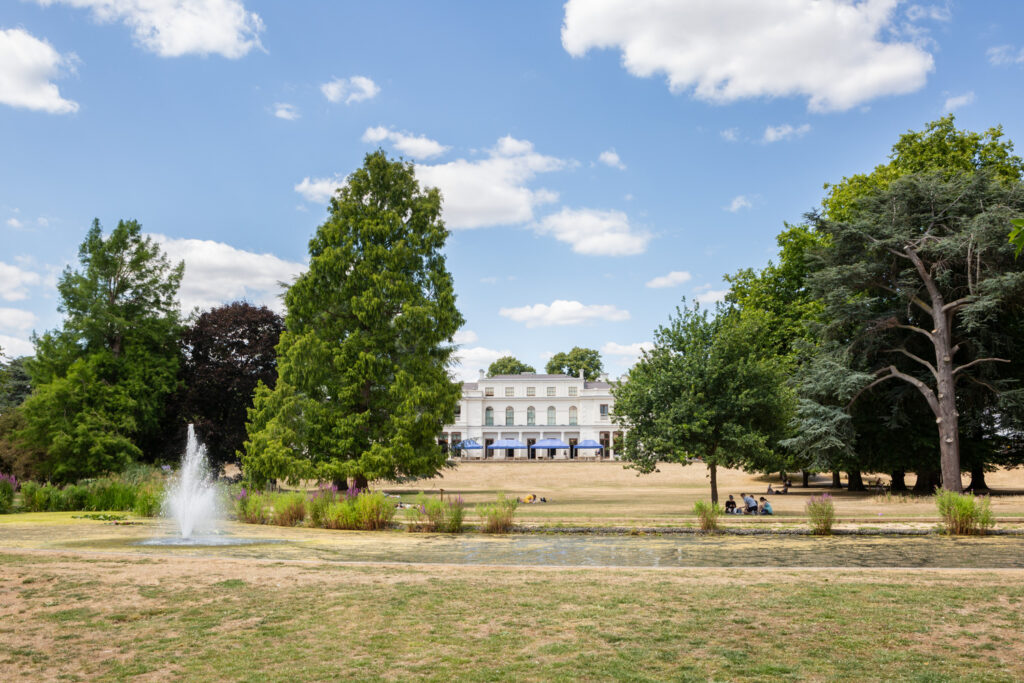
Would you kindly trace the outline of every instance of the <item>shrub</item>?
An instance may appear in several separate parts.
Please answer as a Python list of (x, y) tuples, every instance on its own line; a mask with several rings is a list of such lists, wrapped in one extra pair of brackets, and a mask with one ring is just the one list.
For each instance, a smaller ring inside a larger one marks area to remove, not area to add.
[(239, 521), (252, 524), (264, 524), (267, 522), (266, 503), (264, 496), (257, 492), (251, 492), (244, 488), (235, 498), (236, 504), (236, 516)]
[(329, 529), (348, 529), (350, 530), (358, 528), (358, 519), (354, 502), (348, 498), (339, 501), (329, 502), (324, 510), (323, 523), (323, 527)]
[(694, 504), (694, 513), (698, 516), (701, 530), (707, 532), (713, 531), (717, 530), (719, 517), (724, 514), (723, 508), (716, 502), (711, 503), (701, 500), (697, 500)]
[(329, 487), (321, 487), (316, 491), (310, 494), (309, 507), (309, 517), (311, 526), (322, 528), (327, 528), (325, 523), (327, 510), (331, 504), (335, 503), (337, 499), (337, 488), (333, 486)]
[(994, 520), (989, 497), (976, 497), (970, 494), (963, 494), (948, 490), (940, 489), (934, 494), (939, 513), (945, 524), (947, 533), (962, 535), (983, 534), (994, 525)]
[(306, 498), (304, 494), (300, 493), (287, 493), (276, 496), (273, 501), (274, 515), (274, 524), (281, 526), (295, 526), (301, 523), (305, 520), (307, 512), (306, 507)]
[(828, 494), (824, 494), (821, 496), (813, 496), (806, 502), (806, 511), (810, 519), (811, 525), (815, 534), (822, 535), (831, 535), (832, 531), (832, 527), (835, 519), (835, 510), (833, 498)]
[(163, 493), (162, 486), (151, 484), (143, 484), (137, 491), (133, 510), (136, 515), (142, 517), (156, 517), (160, 515)]
[(25, 511), (33, 511), (32, 504), (35, 497), (35, 491), (41, 487), (37, 483), (30, 481), (26, 481), (21, 486), (21, 509)]
[(407, 528), (411, 531), (418, 531), (452, 533), (461, 533), (463, 529), (464, 509), (461, 496), (455, 499), (428, 498), (422, 493), (417, 496), (414, 506), (406, 509), (406, 518), (409, 523)]
[(507, 533), (513, 528), (514, 516), (519, 501), (507, 497), (500, 493), (495, 503), (478, 505), (476, 509), (483, 522), (482, 531), (486, 533)]
[(118, 478), (106, 477), (86, 481), (85, 485), (88, 489), (88, 496), (85, 509), (95, 511), (130, 511), (135, 507), (136, 488)]
[(358, 494), (354, 501), (356, 509), (358, 528), (365, 530), (376, 530), (385, 528), (390, 525), (396, 509), (381, 492), (370, 493), (363, 492)]
[(0, 474), (0, 513), (9, 513), (13, 507), (14, 495), (18, 487), (17, 479), (12, 475)]
[(50, 502), (51, 506), (50, 510), (71, 511), (78, 511), (87, 509), (87, 504), (89, 495), (89, 491), (87, 487), (74, 484), (66, 486), (57, 493), (52, 496)]

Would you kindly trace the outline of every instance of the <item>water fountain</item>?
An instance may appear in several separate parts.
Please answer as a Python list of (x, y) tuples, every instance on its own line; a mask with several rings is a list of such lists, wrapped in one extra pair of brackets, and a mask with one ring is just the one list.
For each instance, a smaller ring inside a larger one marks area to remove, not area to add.
[(216, 484), (210, 474), (206, 457), (206, 449), (197, 439), (193, 425), (189, 423), (186, 449), (177, 477), (168, 488), (164, 502), (164, 514), (173, 518), (176, 522), (182, 539), (191, 539), (195, 531), (210, 533), (216, 530), (218, 517)]

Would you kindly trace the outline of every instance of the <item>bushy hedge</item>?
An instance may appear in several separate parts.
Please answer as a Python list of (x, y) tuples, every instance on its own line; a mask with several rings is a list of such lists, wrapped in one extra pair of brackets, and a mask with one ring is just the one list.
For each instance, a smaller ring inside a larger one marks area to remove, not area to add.
[(261, 493), (244, 489), (235, 497), (237, 520), (249, 523), (294, 526), (308, 520), (310, 526), (329, 529), (372, 530), (387, 528), (392, 522), (395, 512), (394, 504), (380, 492), (372, 493), (355, 489), (340, 493), (334, 486), (320, 488), (308, 496), (301, 493)]
[(29, 481), (21, 483), (21, 510), (31, 512), (66, 511), (132, 511), (141, 516), (154, 517), (159, 515), (164, 484), (162, 477), (149, 469), (147, 474), (143, 476), (136, 472), (129, 476), (121, 475), (84, 480), (61, 487), (50, 484), (41, 484)]

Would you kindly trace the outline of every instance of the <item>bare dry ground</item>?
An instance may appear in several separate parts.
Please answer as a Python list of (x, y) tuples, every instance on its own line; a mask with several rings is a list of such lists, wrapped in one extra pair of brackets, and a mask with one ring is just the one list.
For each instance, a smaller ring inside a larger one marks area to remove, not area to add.
[[(689, 465), (663, 464), (656, 473), (642, 475), (623, 467), (622, 462), (553, 462), (465, 462), (437, 477), (398, 486), (380, 483), (384, 489), (408, 495), (421, 491), (436, 494), (443, 488), (446, 494), (460, 495), (469, 503), (491, 501), (498, 492), (524, 498), (531, 493), (547, 499), (547, 504), (522, 505), (517, 513), (517, 522), (539, 524), (652, 526), (673, 524), (683, 519), (693, 520), (692, 508), (695, 500), (711, 498), (707, 467), (697, 462)], [(729, 518), (729, 523), (780, 523), (804, 521), (804, 505), (810, 496), (828, 493), (835, 498), (838, 519), (842, 522), (877, 523), (909, 521), (930, 523), (937, 520), (934, 502), (929, 497), (891, 496), (831, 489), (831, 475), (812, 476), (810, 489), (801, 488), (798, 476), (792, 476), (795, 485), (788, 494), (767, 496), (775, 509), (775, 519), (741, 517)], [(993, 472), (986, 477), (989, 485), (998, 493), (991, 502), (996, 516), (1005, 521), (1024, 520), (1024, 469)], [(769, 483), (778, 486), (778, 476), (752, 475), (739, 470), (720, 469), (718, 474), (720, 499), (746, 492), (764, 495)], [(908, 485), (913, 485), (914, 477), (908, 474)], [(882, 482), (888, 483), (888, 476), (881, 475)], [(875, 481), (875, 474), (864, 478)]]

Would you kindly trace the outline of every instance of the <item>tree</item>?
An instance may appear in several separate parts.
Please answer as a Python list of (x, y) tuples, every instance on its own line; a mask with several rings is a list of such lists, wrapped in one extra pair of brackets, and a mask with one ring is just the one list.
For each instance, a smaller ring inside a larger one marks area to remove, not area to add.
[(766, 472), (777, 461), (774, 446), (784, 435), (793, 405), (793, 392), (785, 385), (788, 369), (770, 350), (768, 317), (756, 311), (741, 313), (720, 308), (715, 318), (696, 307), (678, 309), (667, 325), (656, 330), (654, 348), (643, 355), (624, 380), (611, 388), (616, 401), (614, 419), (626, 432), (623, 456), (629, 466), (643, 473), (655, 471), (659, 461), (687, 463), (691, 458), (699, 458), (709, 467), (712, 502), (718, 502), (717, 467), (737, 467)]
[(579, 347), (575, 347), (570, 351), (556, 353), (548, 362), (546, 366), (546, 372), (550, 374), (564, 374), (576, 377), (582, 369), (586, 381), (595, 381), (603, 371), (603, 364), (599, 352), (593, 349)]
[(333, 480), (433, 476), (447, 461), (436, 439), (443, 425), (451, 422), (462, 390), (447, 374), (454, 348), (451, 339), (464, 321), (456, 307), (453, 285), (442, 250), (448, 234), (440, 218), (441, 198), (436, 188), (421, 190), (411, 164), (391, 161), (379, 150), (366, 156), (364, 166), (353, 173), (330, 203), (330, 215), (310, 242), (310, 269), (298, 278), (286, 294), (286, 327), (278, 346), (278, 379), (274, 390), (262, 383), (257, 388), (242, 460), (245, 473), (258, 482), (275, 478)]
[(487, 374), (489, 378), (498, 375), (516, 375), (524, 373), (535, 373), (534, 367), (526, 364), (512, 356), (504, 356), (494, 361), (489, 367)]
[(852, 369), (872, 375), (862, 392), (890, 379), (905, 381), (921, 392), (937, 424), (943, 487), (960, 491), (959, 385), (967, 380), (985, 386), (998, 398), (1002, 383), (993, 364), (1009, 361), (1001, 352), (1012, 343), (995, 322), (1002, 316), (1019, 312), (1024, 294), (1024, 274), (1014, 263), (1012, 246), (1006, 242), (1005, 225), (1024, 210), (1022, 187), (995, 178), (991, 172), (980, 171), (948, 177), (943, 173), (923, 173), (898, 178), (886, 188), (857, 197), (846, 210), (849, 220), (838, 221), (815, 217), (816, 230), (831, 237), (831, 247), (820, 250), (821, 267), (811, 278), (812, 287), (825, 304), (824, 336), (851, 355)]
[(203, 312), (182, 334), (183, 357), (181, 371), (181, 388), (174, 400), (176, 418), (172, 430), (178, 438), (170, 439), (178, 450), (184, 441), (184, 427), (191, 422), (206, 448), (209, 462), (214, 468), (236, 460), (246, 438), (247, 410), (252, 407), (253, 394), (259, 381), (272, 390), (276, 385), (277, 361), (275, 350), (284, 327), (284, 321), (279, 315), (265, 306), (258, 307), (244, 302), (235, 302)]
[(24, 434), (28, 443), (47, 452), (46, 471), (55, 478), (67, 480), (118, 469), (142, 454), (144, 445), (156, 435), (162, 419), (165, 399), (175, 389), (178, 360), (179, 313), (176, 296), (183, 272), (183, 263), (173, 267), (152, 239), (143, 236), (137, 221), (121, 221), (106, 239), (96, 219), (79, 249), (80, 270), (66, 269), (58, 281), (59, 309), (65, 316), (62, 328), (35, 338), (36, 356), (26, 364), (35, 390), (23, 405), (27, 425)]
[(26, 364), (30, 359), (24, 356), (13, 359), (6, 363), (0, 362), (0, 414), (3, 414), (21, 404), (31, 392), (32, 387)]

